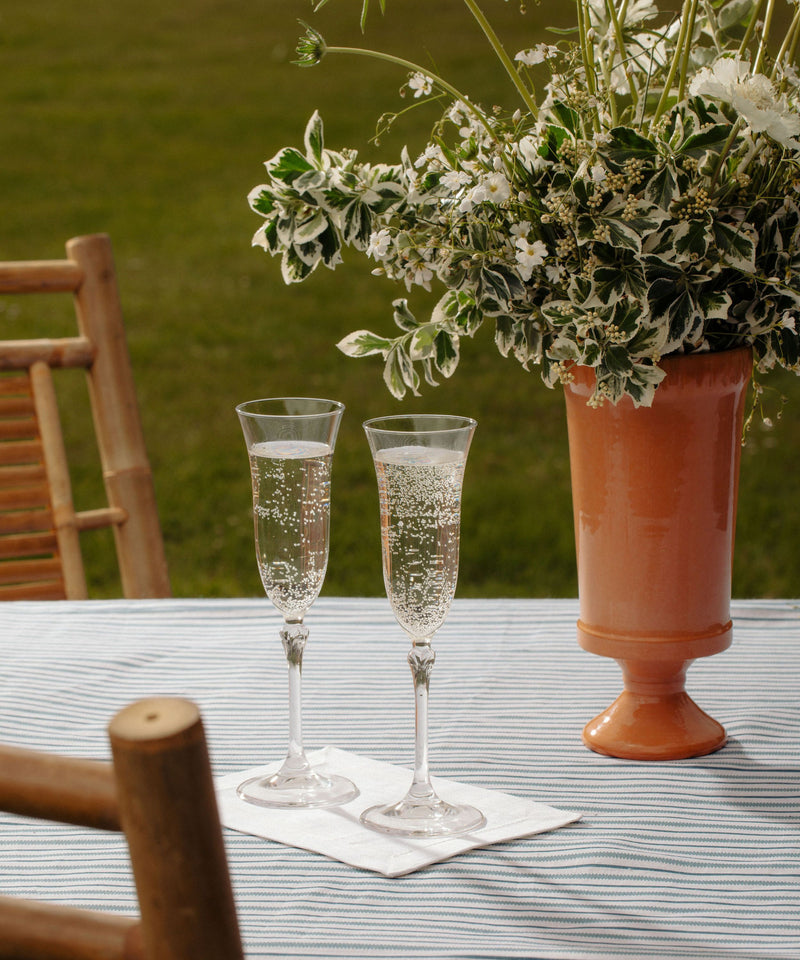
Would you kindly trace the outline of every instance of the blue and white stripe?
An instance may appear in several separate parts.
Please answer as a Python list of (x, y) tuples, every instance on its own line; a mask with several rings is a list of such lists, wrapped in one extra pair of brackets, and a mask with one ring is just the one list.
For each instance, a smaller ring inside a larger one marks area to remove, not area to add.
[[(715, 756), (670, 763), (640, 764), (597, 756), (580, 745), (581, 726), (614, 699), (622, 684), (616, 663), (582, 652), (575, 642), (575, 601), (460, 600), (437, 638), (431, 697), (431, 758), (434, 773), (584, 813), (581, 821), (551, 833), (476, 850), (400, 879), (389, 879), (303, 851), (227, 830), (225, 835), (248, 957), (521, 958), (528, 960), (608, 960), (612, 958), (707, 960), (798, 960), (800, 942), (800, 604), (786, 601), (743, 601), (734, 605), (735, 639), (731, 650), (691, 666), (688, 689), (702, 707), (726, 725), (731, 742)], [(222, 775), (282, 757), (286, 746), (287, 696), (277, 613), (263, 599), (0, 603), (0, 740), (82, 756), (107, 757), (105, 725), (117, 708), (144, 695), (180, 695), (196, 700), (203, 712), (215, 773)], [(409, 766), (413, 739), (413, 704), (406, 643), (384, 600), (322, 599), (307, 616), (310, 635), (304, 666), (304, 732), (308, 748), (327, 744)], [(136, 910), (124, 845), (119, 837), (0, 815), (0, 891), (126, 912)]]

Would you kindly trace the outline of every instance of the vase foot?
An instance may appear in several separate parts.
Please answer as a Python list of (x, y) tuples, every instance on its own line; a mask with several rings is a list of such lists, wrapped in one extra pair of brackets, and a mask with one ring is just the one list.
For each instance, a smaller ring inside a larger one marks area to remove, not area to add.
[(727, 737), (724, 727), (708, 715), (683, 691), (660, 696), (644, 695), (625, 690), (613, 704), (586, 725), (583, 732), (583, 743), (594, 751), (605, 755), (623, 759), (653, 761), (677, 760), (706, 755), (719, 749), (725, 745)]

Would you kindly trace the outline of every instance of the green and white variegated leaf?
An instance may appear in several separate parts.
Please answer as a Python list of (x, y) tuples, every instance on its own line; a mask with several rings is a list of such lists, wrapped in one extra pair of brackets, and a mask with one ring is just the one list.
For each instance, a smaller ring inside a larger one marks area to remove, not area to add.
[(321, 252), (322, 260), (329, 269), (334, 269), (338, 264), (342, 262), (341, 249), (341, 242), (338, 233), (332, 225), (316, 239), (321, 247)]
[(372, 231), (372, 218), (369, 209), (363, 203), (356, 201), (344, 212), (342, 231), (343, 241), (359, 250), (366, 250)]
[(641, 264), (636, 259), (630, 262), (607, 267), (601, 266), (596, 268), (593, 273), (594, 289), (599, 301), (605, 305), (610, 305), (626, 295), (641, 301), (646, 295), (646, 284)]
[(465, 290), (450, 290), (439, 300), (432, 311), (431, 320), (441, 329), (447, 329), (458, 335), (473, 336), (483, 323), (485, 316), (478, 307), (472, 295)]
[(713, 226), (713, 236), (716, 247), (725, 265), (749, 274), (755, 273), (755, 259), (756, 247), (753, 237), (753, 228), (748, 224), (743, 223), (735, 227), (715, 219)]
[(278, 246), (276, 225), (274, 220), (268, 220), (254, 233), (252, 240), (252, 246), (259, 246), (274, 255), (277, 251)]
[(603, 364), (609, 372), (619, 376), (626, 374), (632, 369), (633, 364), (626, 347), (622, 344), (613, 344), (606, 347), (603, 353)]
[(413, 361), (432, 358), (435, 353), (435, 339), (437, 331), (433, 324), (427, 323), (419, 326), (412, 334), (409, 340), (408, 352)]
[(551, 345), (548, 351), (548, 356), (553, 360), (565, 362), (580, 362), (581, 356), (581, 351), (576, 341), (569, 331), (565, 331), (558, 335)]
[(357, 330), (340, 340), (337, 347), (341, 352), (350, 357), (363, 357), (378, 354), (385, 356), (392, 349), (392, 341), (386, 338), (377, 335), (367, 330)]
[(254, 188), (248, 195), (248, 203), (253, 210), (265, 217), (271, 216), (274, 212), (276, 208), (277, 200), (276, 196), (267, 185), (263, 184)]
[(515, 357), (526, 370), (531, 362), (537, 363), (541, 360), (543, 345), (541, 325), (538, 319), (526, 318), (515, 323), (515, 337), (513, 351)]
[(643, 323), (626, 345), (632, 357), (660, 356), (665, 352), (669, 331), (662, 323), (649, 324)]
[(725, 146), (733, 129), (733, 125), (729, 123), (712, 124), (712, 126), (688, 137), (680, 146), (676, 152), (699, 159), (706, 154), (718, 155)]
[(659, 367), (635, 362), (626, 380), (625, 389), (636, 407), (651, 405), (658, 385), (665, 376), (665, 371)]
[(554, 300), (542, 305), (541, 312), (546, 319), (556, 328), (563, 327), (574, 322), (578, 308), (571, 301), (565, 300)]
[(328, 219), (321, 210), (315, 210), (304, 221), (296, 222), (294, 230), (293, 241), (296, 245), (308, 243), (314, 240), (329, 227)]
[(672, 204), (680, 195), (680, 190), (676, 173), (670, 165), (664, 164), (648, 181), (645, 188), (645, 195), (647, 199), (665, 211), (669, 211)]
[(314, 267), (305, 262), (298, 254), (294, 246), (291, 246), (284, 251), (281, 261), (281, 272), (283, 280), (287, 284), (302, 282), (313, 272)]
[(393, 300), (393, 318), (396, 325), (402, 330), (407, 332), (415, 330), (420, 326), (420, 323), (410, 309), (406, 299)]
[(320, 244), (314, 240), (306, 244), (294, 243), (293, 248), (294, 252), (301, 261), (312, 270), (316, 268), (320, 261), (322, 256), (322, 249)]
[(318, 111), (314, 111), (306, 127), (304, 135), (304, 144), (306, 151), (306, 155), (314, 161), (318, 167), (322, 165), (323, 160), (324, 142), (323, 122)]
[(651, 317), (658, 319), (666, 331), (665, 353), (672, 352), (687, 343), (692, 344), (702, 330), (703, 320), (703, 313), (693, 294), (695, 287), (691, 282), (691, 278), (679, 269), (669, 268), (663, 264), (656, 264), (652, 271), (655, 275), (648, 289), (648, 300)]
[(713, 219), (693, 219), (686, 221), (682, 221), (675, 229), (673, 234), (675, 251), (682, 258), (694, 261), (704, 258), (712, 241)]
[(633, 129), (620, 126), (610, 130), (608, 143), (604, 148), (604, 153), (613, 162), (619, 165), (623, 164), (628, 160), (635, 159), (652, 160), (657, 156), (657, 148), (654, 142)]
[(590, 242), (603, 242), (615, 247), (629, 250), (635, 253), (641, 253), (641, 239), (639, 233), (630, 225), (613, 217), (583, 215), (579, 217), (577, 227), (578, 243), (582, 246)]
[(628, 339), (632, 338), (637, 331), (644, 311), (641, 301), (631, 298), (626, 298), (615, 303), (610, 313), (610, 321), (617, 329), (618, 333)]
[(660, 208), (656, 203), (640, 202), (637, 206), (634, 215), (626, 220), (625, 224), (643, 238), (659, 229), (669, 217), (668, 213)]
[(435, 350), (434, 361), (437, 369), (448, 379), (457, 368), (460, 358), (460, 345), (458, 336), (444, 330), (439, 330), (435, 337), (434, 344)]
[(507, 357), (514, 347), (515, 341), (515, 336), (513, 320), (510, 316), (504, 314), (497, 317), (495, 321), (495, 334), (494, 338), (496, 347), (502, 356)]
[(278, 217), (275, 222), (276, 234), (279, 243), (281, 247), (289, 248), (294, 244), (295, 221), (294, 215)]
[(293, 190), (299, 195), (310, 200), (316, 200), (316, 194), (324, 189), (327, 179), (326, 174), (319, 170), (313, 169), (301, 174), (293, 181), (292, 186)]
[(585, 366), (595, 367), (599, 364), (602, 358), (602, 349), (599, 343), (595, 340), (591, 338), (585, 338), (580, 345), (580, 353), (579, 362)]
[(388, 352), (384, 366), (383, 375), (384, 381), (390, 393), (397, 399), (403, 399), (407, 391), (407, 387), (398, 357), (398, 350), (395, 348)]
[(602, 384), (604, 397), (612, 403), (616, 404), (624, 395), (628, 380), (628, 376), (605, 371), (601, 368), (598, 368), (597, 378), (598, 388)]
[(271, 160), (266, 163), (267, 170), (271, 177), (287, 185), (291, 185), (299, 176), (315, 168), (301, 152), (295, 148), (290, 147), (282, 150)]
[(705, 320), (728, 320), (729, 312), (732, 301), (730, 294), (726, 291), (707, 287), (700, 287), (696, 298), (699, 310)]

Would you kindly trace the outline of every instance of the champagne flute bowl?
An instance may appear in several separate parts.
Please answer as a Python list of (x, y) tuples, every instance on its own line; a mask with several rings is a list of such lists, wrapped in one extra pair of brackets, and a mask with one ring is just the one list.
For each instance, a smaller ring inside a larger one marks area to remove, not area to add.
[(312, 768), (303, 748), (301, 712), (301, 679), (303, 654), (309, 631), (303, 622), (307, 611), (319, 594), (327, 568), (329, 545), (330, 491), (332, 456), (344, 406), (336, 401), (308, 398), (271, 398), (240, 403), (236, 408), (246, 443), (251, 473), (257, 563), (266, 595), (285, 619), (280, 634), (287, 662), (289, 685), (289, 743), (287, 755), (279, 771), (272, 776), (251, 778), (238, 786), (237, 794), (246, 801), (267, 807), (319, 807), (345, 803), (359, 795), (353, 782), (338, 775), (324, 775)]
[(456, 588), (460, 540), (461, 495), (466, 458), (476, 424), (472, 419), (452, 416), (420, 415), (383, 417), (366, 421), (364, 427), (375, 465), (379, 493), (384, 584), (395, 617), (411, 641), (410, 663), (415, 691), (415, 766), (411, 785), (405, 797), (395, 803), (370, 807), (361, 814), (361, 823), (384, 833), (412, 837), (458, 836), (484, 826), (485, 816), (473, 806), (452, 804), (438, 797), (430, 781), (428, 757), (428, 699), (430, 674), (435, 658), (431, 639), (447, 617)]

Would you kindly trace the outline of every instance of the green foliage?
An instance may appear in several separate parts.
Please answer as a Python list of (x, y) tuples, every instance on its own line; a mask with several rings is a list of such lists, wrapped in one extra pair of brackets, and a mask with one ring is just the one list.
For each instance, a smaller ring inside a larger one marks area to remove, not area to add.
[[(417, 97), (436, 92), (453, 96), (418, 157), (404, 149), (396, 164), (362, 162), (355, 151), (336, 152), (325, 147), (320, 113), (315, 110), (305, 130), (306, 166), (315, 173), (298, 175), (299, 153), (285, 149), (266, 163), (267, 179), (250, 193), (251, 205), (265, 220), (253, 241), (281, 259), (286, 282), (302, 281), (322, 262), (336, 267), (342, 249), (352, 247), (376, 261), (376, 273), (408, 288), (445, 288), (427, 323), (399, 324), (402, 334), (387, 338), (362, 329), (338, 342), (349, 356), (383, 355), (385, 384), (394, 396), (418, 395), (420, 382), (451, 376), (459, 360), (458, 338), (472, 335), (484, 320), (494, 322), (499, 352), (539, 366), (547, 386), (571, 377), (570, 364), (590, 366), (597, 376), (592, 405), (630, 396), (636, 405), (650, 405), (662, 376), (658, 365), (662, 355), (753, 345), (762, 373), (780, 364), (796, 371), (800, 291), (800, 236), (794, 231), (800, 182), (800, 81), (791, 63), (800, 30), (800, 12), (794, 12), (783, 46), (766, 76), (759, 28), (745, 35), (753, 10), (737, 0), (712, 8), (686, 3), (680, 17), (661, 16), (654, 5), (579, 0), (576, 39), (520, 50), (515, 67), (475, 0), (464, 0), (512, 81), (525, 109), (485, 111), (476, 95), (466, 95), (422, 66), (412, 74), (405, 88)], [(326, 45), (320, 34), (308, 28), (300, 46), (314, 42), (322, 53), (362, 53), (414, 68), (414, 64), (386, 53)], [(552, 74), (538, 103), (528, 68), (546, 61)], [(776, 229), (783, 241), (782, 271), (769, 272)], [(317, 235), (331, 237), (329, 260)]]

